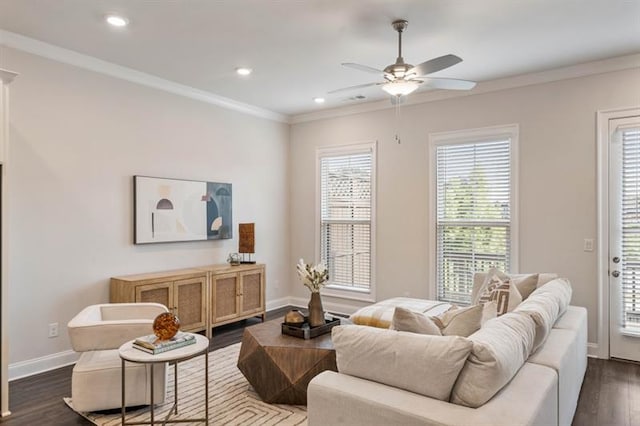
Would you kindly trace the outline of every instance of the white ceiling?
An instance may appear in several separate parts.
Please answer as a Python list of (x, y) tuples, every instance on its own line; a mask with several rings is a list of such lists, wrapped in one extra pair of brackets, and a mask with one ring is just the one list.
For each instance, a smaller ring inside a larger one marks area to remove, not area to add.
[[(0, 0), (0, 28), (231, 99), (287, 115), (297, 114), (380, 99), (386, 96), (379, 87), (332, 95), (325, 94), (332, 89), (376, 81), (377, 76), (340, 66), (341, 62), (355, 62), (381, 69), (394, 62), (397, 54), (397, 36), (390, 25), (392, 19), (403, 18), (410, 22), (403, 38), (403, 57), (413, 65), (444, 54), (453, 53), (463, 58), (463, 62), (433, 76), (485, 81), (640, 52), (640, 0), (356, 0), (162, 0)], [(126, 29), (114, 29), (103, 22), (104, 14), (118, 12), (131, 20)], [(254, 71), (249, 78), (239, 78), (234, 71), (239, 66), (252, 67)], [(324, 96), (327, 100), (323, 106), (312, 103), (315, 96)], [(364, 101), (349, 100), (356, 95), (366, 96)]]

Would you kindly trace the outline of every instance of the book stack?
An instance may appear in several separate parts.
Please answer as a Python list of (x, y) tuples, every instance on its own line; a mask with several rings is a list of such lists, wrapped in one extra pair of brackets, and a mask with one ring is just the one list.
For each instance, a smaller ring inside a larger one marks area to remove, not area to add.
[(196, 343), (194, 335), (190, 333), (178, 332), (175, 336), (168, 340), (159, 340), (155, 334), (147, 335), (136, 339), (133, 344), (133, 347), (148, 353), (155, 354), (161, 353)]

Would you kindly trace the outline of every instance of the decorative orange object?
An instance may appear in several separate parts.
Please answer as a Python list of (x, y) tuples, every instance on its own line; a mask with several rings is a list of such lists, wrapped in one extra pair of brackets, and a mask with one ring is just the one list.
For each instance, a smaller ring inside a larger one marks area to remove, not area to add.
[(180, 327), (180, 322), (178, 318), (174, 313), (166, 312), (158, 315), (155, 319), (153, 323), (153, 329), (154, 333), (158, 338), (158, 340), (168, 340), (175, 336), (178, 331)]
[(304, 321), (304, 316), (299, 310), (295, 309), (288, 311), (285, 316), (284, 319), (285, 324), (292, 325), (300, 325), (305, 322)]

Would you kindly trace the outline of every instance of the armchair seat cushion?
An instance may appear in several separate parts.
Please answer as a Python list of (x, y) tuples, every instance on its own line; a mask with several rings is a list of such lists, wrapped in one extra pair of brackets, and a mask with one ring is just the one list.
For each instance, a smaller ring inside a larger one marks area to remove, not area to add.
[[(95, 411), (121, 407), (121, 360), (117, 350), (85, 351), (74, 367), (72, 377), (72, 401), (75, 409), (82, 412)], [(150, 382), (151, 369), (149, 365), (130, 363), (125, 363), (126, 373), (125, 381), (126, 385), (126, 406), (147, 405), (151, 403)], [(154, 368), (154, 400), (156, 404), (163, 403), (165, 398), (166, 364), (156, 364)]]

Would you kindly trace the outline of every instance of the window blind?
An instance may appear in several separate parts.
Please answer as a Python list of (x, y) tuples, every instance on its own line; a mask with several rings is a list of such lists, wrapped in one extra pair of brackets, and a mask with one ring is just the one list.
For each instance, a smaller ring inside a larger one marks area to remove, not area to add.
[(370, 152), (344, 155), (323, 156), (320, 160), (321, 234), (321, 259), (328, 267), (330, 285), (334, 285), (366, 290), (371, 286), (371, 259), (372, 163), (372, 156)]
[(634, 333), (640, 333), (640, 128), (621, 129), (623, 150), (622, 171), (622, 254), (622, 304), (623, 328)]
[(436, 201), (437, 295), (439, 300), (464, 304), (470, 303), (474, 271), (487, 271), (492, 266), (508, 272), (510, 265), (511, 217), (511, 152), (510, 139), (485, 142), (441, 145), (436, 147)]

